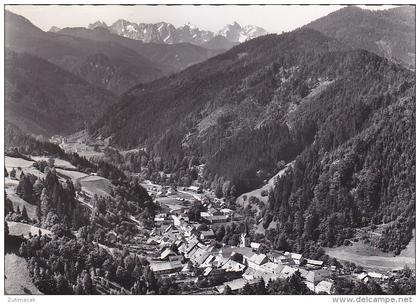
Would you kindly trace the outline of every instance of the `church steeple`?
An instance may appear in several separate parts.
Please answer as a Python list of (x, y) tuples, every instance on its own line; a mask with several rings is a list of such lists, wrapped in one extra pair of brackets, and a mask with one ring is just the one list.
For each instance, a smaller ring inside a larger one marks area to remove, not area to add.
[(250, 243), (249, 230), (248, 221), (246, 220), (244, 224), (243, 232), (241, 234), (240, 243), (240, 247), (248, 247)]

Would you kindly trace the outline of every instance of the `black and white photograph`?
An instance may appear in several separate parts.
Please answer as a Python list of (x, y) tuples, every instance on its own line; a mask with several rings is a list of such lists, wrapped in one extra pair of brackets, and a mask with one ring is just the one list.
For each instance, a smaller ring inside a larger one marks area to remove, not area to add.
[[(4, 188), (3, 297), (9, 302), (43, 302), (55, 295), (54, 303), (68, 299), (68, 303), (102, 301), (114, 303), (120, 299), (136, 303), (164, 298), (144, 298), (150, 295), (178, 295), (164, 301), (194, 301), (227, 299), (223, 296), (259, 295), (268, 301), (288, 303), (305, 299), (305, 303), (370, 303), (380, 298), (398, 303), (416, 302), (416, 7), (415, 3), (302, 4), (213, 4), (196, 2), (183, 4), (38, 3), (4, 4), (3, 137)], [(86, 295), (132, 297), (82, 297)]]

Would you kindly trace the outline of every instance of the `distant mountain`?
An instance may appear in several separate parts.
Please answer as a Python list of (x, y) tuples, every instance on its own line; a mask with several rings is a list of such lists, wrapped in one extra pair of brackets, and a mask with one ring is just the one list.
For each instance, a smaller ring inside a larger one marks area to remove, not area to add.
[[(163, 66), (158, 63), (152, 62), (135, 51), (120, 44), (113, 41), (96, 41), (89, 39), (49, 32), (44, 32), (35, 26), (26, 19), (13, 13), (6, 11), (5, 16), (5, 46), (10, 49), (17, 52), (26, 52), (45, 59), (60, 66), (66, 70), (82, 77), (89, 81), (95, 85), (99, 85), (118, 94), (123, 92), (139, 82), (146, 82), (155, 79), (171, 72), (173, 72), (173, 68)], [(107, 60), (97, 61), (96, 58), (102, 58)], [(100, 63), (107, 63), (102, 67)]]
[(49, 31), (50, 32), (51, 32), (55, 33), (60, 31), (61, 29), (55, 26), (52, 26)]
[(108, 28), (107, 24), (103, 21), (97, 21), (91, 24), (89, 24), (88, 29), (103, 28)]
[(58, 33), (60, 34), (83, 38), (97, 41), (118, 43), (118, 44), (135, 51), (151, 61), (159, 64), (165, 67), (168, 72), (177, 72), (191, 65), (205, 60), (221, 52), (220, 49), (213, 50), (209, 48), (202, 47), (187, 43), (170, 44), (144, 43), (141, 41), (128, 38), (110, 32), (108, 28), (101, 26), (97, 26), (92, 29), (80, 28), (64, 28)]
[(384, 10), (373, 11), (359, 8), (354, 6), (350, 6), (334, 12), (326, 16), (312, 22), (305, 26), (307, 28), (312, 28), (321, 32), (328, 36), (335, 38), (345, 43), (354, 48), (362, 48), (410, 67), (414, 68), (415, 60), (415, 6), (405, 6)]
[(116, 98), (113, 94), (103, 89), (94, 87), (82, 79), (43, 59), (27, 54), (7, 51), (5, 58), (5, 120), (17, 125), (28, 134), (50, 136), (56, 134), (68, 134), (79, 130), (102, 114), (105, 110)]
[(210, 31), (200, 29), (196, 26), (189, 23), (177, 28), (170, 23), (162, 22), (152, 24), (144, 23), (136, 23), (121, 19), (111, 25), (107, 26), (103, 21), (98, 21), (88, 26), (90, 30), (99, 27), (107, 27), (111, 32), (131, 39), (140, 40), (146, 43), (163, 43), (167, 44), (188, 43), (199, 45), (203, 45), (218, 36), (222, 36), (228, 40), (231, 44), (221, 44), (220, 46), (232, 47), (235, 44), (267, 34), (267, 31), (259, 27), (250, 25), (243, 27), (236, 23), (227, 26), (216, 34)]
[(223, 37), (232, 42), (237, 42), (241, 43), (250, 39), (251, 39), (268, 34), (268, 32), (262, 28), (257, 26), (249, 25), (244, 27), (240, 26), (236, 21), (232, 24), (227, 25), (216, 34)]
[(207, 41), (200, 46), (202, 46), (208, 49), (219, 50), (227, 50), (231, 48), (237, 44), (237, 43), (232, 42), (223, 36), (218, 35)]

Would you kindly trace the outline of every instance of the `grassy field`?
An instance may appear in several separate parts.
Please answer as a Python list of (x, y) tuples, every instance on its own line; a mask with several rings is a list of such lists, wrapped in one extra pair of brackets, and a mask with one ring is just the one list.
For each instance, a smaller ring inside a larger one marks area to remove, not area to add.
[(36, 218), (36, 206), (31, 204), (30, 204), (21, 198), (16, 194), (14, 189), (11, 189), (6, 187), (6, 189), (7, 197), (12, 201), (13, 207), (16, 211), (18, 205), (20, 210), (22, 210), (25, 205), (27, 212), (29, 218)]
[(37, 295), (42, 294), (36, 287), (32, 282), (29, 272), (27, 268), (27, 262), (23, 258), (18, 256), (15, 254), (6, 254), (5, 257), (5, 281), (4, 279), (5, 294), (14, 295)]
[[(58, 167), (65, 169), (76, 169), (75, 165), (74, 167), (70, 162), (57, 158), (54, 158), (55, 162), (54, 164), (57, 168)], [(43, 156), (31, 156), (32, 159), (36, 161), (47, 161), (48, 163), (48, 159), (51, 157)]]
[[(156, 198), (155, 201), (159, 202), (161, 204), (166, 206), (169, 210), (169, 211), (176, 210), (183, 208), (187, 208), (192, 206), (192, 202), (187, 199), (194, 199), (191, 197), (186, 196), (188, 195), (179, 195), (175, 196), (163, 197)], [(177, 197), (184, 197), (186, 201), (179, 201), (175, 199)]]
[(73, 183), (78, 179), (80, 179), (88, 176), (88, 174), (82, 172), (76, 171), (66, 170), (60, 169), (56, 169), (56, 172), (66, 177), (71, 179), (73, 182)]
[(78, 180), (82, 186), (82, 190), (93, 196), (95, 194), (99, 196), (109, 196), (112, 188), (112, 183), (107, 179), (99, 176), (89, 175), (85, 173), (76, 171), (66, 170), (60, 169), (56, 169), (57, 173), (58, 173), (71, 179), (74, 183)]
[(13, 179), (7, 178), (5, 178), (5, 189), (7, 196), (12, 202), (15, 211), (18, 205), (21, 211), (25, 205), (29, 218), (35, 218), (36, 216), (36, 206), (31, 204), (30, 204), (21, 198), (16, 194), (16, 188), (18, 184), (18, 181)]
[(345, 261), (352, 262), (365, 268), (383, 271), (386, 271), (398, 268), (402, 268), (406, 265), (414, 269), (415, 267), (415, 237), (412, 238), (406, 249), (403, 250), (399, 256), (395, 256), (391, 253), (385, 253), (376, 248), (362, 242), (353, 243), (353, 246), (342, 246), (335, 248), (324, 248), (327, 254), (340, 260)]
[[(19, 158), (15, 158), (6, 156), (5, 159), (5, 166), (8, 172), (15, 168), (16, 174), (17, 179), (23, 171), (24, 175), (25, 174), (29, 173), (36, 176), (41, 178), (45, 178), (45, 174), (41, 172), (34, 167), (32, 166), (34, 162), (33, 161), (29, 161)], [(22, 168), (19, 171), (18, 168)]]
[[(256, 224), (256, 228), (255, 232), (257, 233), (264, 234), (265, 232), (265, 230), (263, 226), (263, 223), (262, 222), (257, 225)], [(272, 221), (267, 228), (267, 230), (272, 229), (276, 229), (277, 227), (277, 223), (276, 221)]]
[(23, 168), (27, 168), (33, 165), (34, 162), (33, 161), (29, 161), (19, 158), (17, 158), (5, 156), (5, 165), (8, 170), (14, 168), (20, 167)]
[(67, 152), (77, 152), (81, 156), (85, 157), (88, 159), (95, 157), (103, 157), (104, 153), (99, 151), (95, 151), (90, 137), (86, 130), (82, 130), (67, 137), (65, 142), (60, 143), (60, 147)]
[(38, 234), (39, 230), (41, 230), (42, 234), (51, 234), (51, 231), (50, 231), (46, 229), (36, 227), (28, 224), (8, 221), (7, 223), (9, 228), (9, 231), (10, 235), (17, 235), (15, 236), (23, 235), (24, 237), (28, 237), (30, 232), (33, 235)]
[[(237, 198), (236, 203), (240, 205), (245, 207), (248, 203), (248, 199), (252, 196), (256, 197), (257, 198), (261, 201), (265, 203), (267, 203), (268, 199), (268, 195), (266, 196), (262, 196), (261, 193), (264, 190), (268, 192), (270, 188), (274, 188), (274, 186), (276, 178), (282, 176), (287, 169), (291, 166), (293, 166), (294, 162), (290, 162), (292, 163), (287, 164), (285, 168), (281, 170), (274, 176), (264, 185), (260, 188), (254, 190), (243, 194)], [(245, 197), (247, 198), (245, 201)]]
[(113, 187), (111, 182), (107, 179), (99, 176), (87, 176), (80, 179), (79, 180), (81, 184), (83, 190), (91, 194), (92, 195), (105, 196), (109, 196), (112, 188)]

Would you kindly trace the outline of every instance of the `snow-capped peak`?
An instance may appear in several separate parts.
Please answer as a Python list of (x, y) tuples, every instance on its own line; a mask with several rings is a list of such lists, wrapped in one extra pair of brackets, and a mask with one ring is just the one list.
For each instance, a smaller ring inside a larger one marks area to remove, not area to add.
[(91, 24), (89, 24), (88, 28), (91, 29), (98, 28), (96, 27), (101, 27), (108, 28), (107, 24), (104, 21), (100, 20), (101, 21), (97, 21)]
[(50, 32), (56, 33), (57, 32), (61, 30), (61, 29), (55, 26), (52, 26), (49, 31)]
[(100, 27), (106, 28), (111, 32), (135, 40), (141, 40), (146, 43), (152, 42), (157, 43), (166, 43), (170, 44), (177, 43), (191, 43), (201, 45), (219, 35), (234, 43), (242, 42), (268, 33), (265, 30), (256, 26), (250, 25), (242, 27), (239, 23), (235, 21), (231, 24), (225, 25), (216, 35), (214, 32), (201, 29), (196, 25), (188, 22), (182, 26), (175, 28), (172, 24), (164, 22), (152, 23), (135, 23), (122, 19), (120, 19), (109, 26), (103, 21), (97, 21), (87, 27), (91, 29)]
[(267, 31), (262, 28), (253, 25), (249, 25), (242, 27), (236, 21), (232, 24), (229, 24), (222, 28), (217, 34), (224, 37), (229, 40), (233, 42), (239, 42), (241, 43), (247, 40), (251, 39), (267, 34)]
[(188, 21), (184, 26), (188, 27), (192, 30), (199, 30), (199, 27), (195, 25)]

